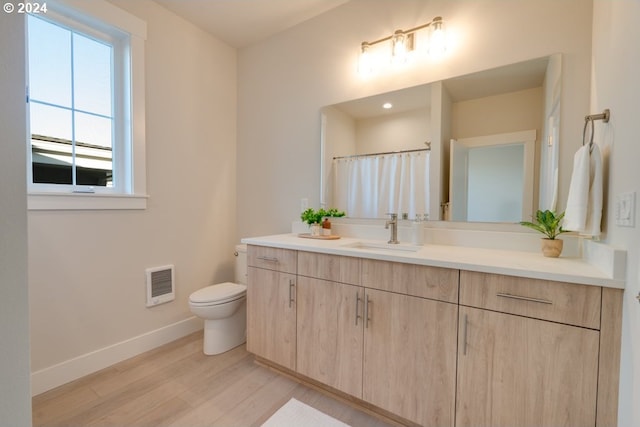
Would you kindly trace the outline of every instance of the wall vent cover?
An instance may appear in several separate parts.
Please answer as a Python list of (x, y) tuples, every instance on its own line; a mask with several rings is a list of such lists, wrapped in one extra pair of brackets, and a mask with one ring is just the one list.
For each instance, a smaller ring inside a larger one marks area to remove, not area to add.
[(146, 277), (147, 297), (146, 306), (151, 307), (171, 301), (175, 299), (175, 281), (174, 266), (172, 265), (158, 267), (146, 269)]

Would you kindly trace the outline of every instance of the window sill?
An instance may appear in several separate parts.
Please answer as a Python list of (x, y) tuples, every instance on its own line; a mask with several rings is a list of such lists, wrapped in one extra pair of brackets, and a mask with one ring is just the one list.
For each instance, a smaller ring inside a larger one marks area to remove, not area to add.
[(30, 193), (27, 198), (28, 210), (137, 210), (146, 209), (148, 195), (99, 194), (39, 193)]

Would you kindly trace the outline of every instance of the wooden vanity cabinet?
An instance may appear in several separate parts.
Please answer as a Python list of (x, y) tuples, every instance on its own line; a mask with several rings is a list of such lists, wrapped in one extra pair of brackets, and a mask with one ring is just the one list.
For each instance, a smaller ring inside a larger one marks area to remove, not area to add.
[(458, 271), (348, 257), (300, 252), (298, 258), (298, 329), (297, 372), (356, 397), (401, 417), (425, 426), (453, 426), (455, 394), (455, 366), (457, 319), (457, 305), (411, 295), (416, 294), (447, 298), (457, 301)]
[(388, 413), (422, 426), (616, 426), (620, 350), (622, 289), (599, 287), (360, 258), (263, 247), (248, 246), (247, 350), (303, 378), (311, 379), (366, 402)]
[[(456, 427), (473, 426), (596, 426), (596, 409), (598, 401), (598, 388), (601, 304), (602, 287), (578, 285), (490, 274), (462, 271), (460, 279), (460, 298), (456, 420)], [(607, 422), (602, 425), (616, 425)]]
[(357, 286), (300, 276), (298, 280), (299, 298), (298, 302), (297, 343), (297, 372), (331, 387), (358, 398), (362, 398), (362, 385), (363, 321), (361, 317), (364, 290)]
[(461, 307), (460, 314), (461, 334), (459, 343), (457, 412), (456, 426), (470, 426), (595, 426), (595, 418), (598, 359), (598, 331), (545, 321), (468, 307)]
[(456, 357), (457, 305), (443, 302), (378, 290), (367, 289), (368, 306), (367, 313), (369, 319), (365, 321), (363, 370), (363, 400), (423, 426), (452, 426), (454, 417)]
[(358, 286), (360, 279), (360, 258), (303, 252), (299, 252), (298, 261), (297, 350), (297, 372), (303, 375), (358, 398), (362, 398), (362, 379), (363, 323), (362, 317), (364, 294), (364, 289)]
[(247, 285), (247, 350), (261, 357), (291, 370), (295, 370), (296, 356), (296, 287), (297, 251), (282, 249), (249, 245), (247, 251), (248, 276)]
[(458, 299), (458, 270), (366, 259), (362, 259), (362, 285), (367, 288), (366, 303), (363, 375), (363, 399), (377, 406), (423, 426), (452, 426), (455, 412), (455, 394)]
[(457, 304), (459, 288), (459, 270), (453, 269), (368, 259), (362, 259), (362, 285), (369, 288), (425, 298)]

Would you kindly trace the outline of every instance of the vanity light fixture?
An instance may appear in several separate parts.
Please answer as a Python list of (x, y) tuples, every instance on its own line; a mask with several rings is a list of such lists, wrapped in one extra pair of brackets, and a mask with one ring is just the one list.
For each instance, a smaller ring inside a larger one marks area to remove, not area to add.
[[(437, 58), (441, 57), (446, 51), (446, 36), (444, 23), (441, 16), (437, 16), (431, 21), (425, 24), (406, 30), (396, 30), (393, 34), (371, 42), (365, 41), (361, 43), (361, 51), (359, 61), (359, 71), (361, 75), (369, 75), (383, 62), (390, 62), (394, 64), (402, 64), (407, 62), (410, 53), (417, 49), (416, 42), (416, 33), (421, 30), (429, 28), (429, 31), (426, 52), (432, 57)], [(379, 58), (375, 58), (371, 47), (389, 41), (391, 42), (391, 56), (390, 61)]]

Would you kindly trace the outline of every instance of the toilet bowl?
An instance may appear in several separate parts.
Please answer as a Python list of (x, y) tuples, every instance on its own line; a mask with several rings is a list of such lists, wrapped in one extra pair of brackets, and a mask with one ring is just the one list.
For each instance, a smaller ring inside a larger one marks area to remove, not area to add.
[[(246, 284), (240, 283), (226, 282), (205, 287), (192, 293), (189, 298), (189, 306), (192, 313), (204, 320), (204, 337), (203, 352), (207, 355), (213, 355), (225, 352), (242, 344), (246, 341)], [(246, 246), (239, 244), (236, 248), (236, 282), (244, 282), (246, 275)]]

